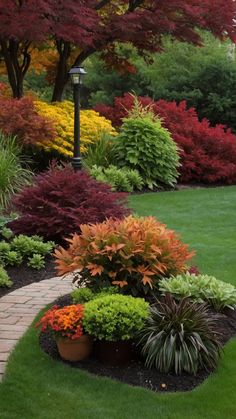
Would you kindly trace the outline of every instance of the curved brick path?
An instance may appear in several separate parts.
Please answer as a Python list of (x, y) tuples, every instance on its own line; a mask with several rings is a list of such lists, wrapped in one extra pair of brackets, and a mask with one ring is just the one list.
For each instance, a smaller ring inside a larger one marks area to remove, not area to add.
[(63, 279), (56, 277), (50, 279), (44, 280), (18, 289), (0, 298), (0, 382), (5, 371), (7, 360), (12, 350), (17, 342), (22, 336), (30, 325), (37, 314), (43, 307), (61, 295), (63, 295), (71, 291), (71, 277)]

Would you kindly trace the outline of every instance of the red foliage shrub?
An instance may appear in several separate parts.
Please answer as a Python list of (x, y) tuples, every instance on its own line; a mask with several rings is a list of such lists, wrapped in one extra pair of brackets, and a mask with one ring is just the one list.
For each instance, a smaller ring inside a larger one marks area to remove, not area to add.
[(16, 196), (13, 202), (13, 206), (20, 215), (18, 219), (9, 224), (15, 233), (22, 233), (31, 235), (38, 234), (48, 239), (52, 239), (60, 242), (64, 237), (80, 231), (80, 225), (86, 223), (94, 223), (103, 221), (107, 218), (111, 217), (116, 218), (121, 218), (131, 212), (125, 207), (126, 201), (126, 194), (112, 192), (109, 186), (103, 183), (98, 182), (83, 171), (78, 172), (74, 172), (71, 166), (60, 168), (53, 166), (48, 171), (36, 176), (34, 185), (26, 187)]
[(54, 128), (51, 122), (45, 118), (39, 115), (34, 107), (33, 101), (29, 96), (21, 99), (12, 99), (5, 96), (0, 92), (0, 128), (5, 134), (9, 134), (17, 137), (22, 144), (27, 145), (32, 145), (40, 141), (47, 141), (54, 138), (55, 134)]
[[(228, 129), (222, 125), (218, 125), (211, 127), (207, 119), (200, 121), (194, 108), (187, 109), (185, 101), (181, 102), (179, 105), (174, 102), (168, 102), (161, 100), (154, 102), (149, 98), (141, 98), (138, 99), (145, 106), (152, 103), (154, 112), (160, 116), (163, 120), (163, 124), (171, 133), (173, 138), (180, 147), (181, 165), (180, 170), (180, 181), (183, 182), (207, 183), (212, 184), (219, 182), (230, 184), (236, 183), (236, 136)], [(111, 120), (114, 126), (118, 126), (122, 123), (122, 118), (127, 115), (127, 111), (132, 107), (134, 98), (130, 94), (126, 94), (123, 98), (115, 98), (114, 107), (99, 105), (96, 106), (96, 110), (107, 118)]]

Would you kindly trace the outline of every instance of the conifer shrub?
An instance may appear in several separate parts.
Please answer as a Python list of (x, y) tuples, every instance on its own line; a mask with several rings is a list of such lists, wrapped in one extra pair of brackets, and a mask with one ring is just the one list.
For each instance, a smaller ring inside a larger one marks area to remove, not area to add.
[(145, 184), (152, 190), (153, 186), (166, 185), (172, 186), (176, 183), (178, 175), (177, 167), (179, 166), (179, 162), (178, 149), (175, 143), (172, 139), (168, 130), (162, 127), (161, 120), (155, 116), (150, 108), (143, 108), (136, 99), (133, 109), (129, 112), (128, 117), (123, 119), (120, 133), (116, 139), (116, 155), (120, 166), (126, 166), (139, 172)]
[(74, 172), (71, 166), (59, 167), (52, 165), (49, 170), (35, 177), (34, 184), (23, 189), (20, 194), (16, 195), (13, 204), (16, 210), (19, 214), (19, 218), (10, 223), (10, 227), (17, 234), (21, 233), (30, 235), (37, 234), (47, 239), (51, 239), (59, 242), (65, 237), (76, 232), (80, 232), (80, 225), (86, 223), (93, 223), (100, 222), (107, 218), (121, 218), (129, 213), (125, 194), (112, 192), (109, 186), (99, 182), (92, 178), (85, 171)]
[(130, 216), (120, 220), (107, 220), (102, 223), (81, 225), (81, 234), (75, 234), (72, 238), (67, 240), (69, 247), (56, 249), (55, 254), (59, 276), (70, 272), (79, 271), (79, 277), (77, 281), (78, 287), (84, 285), (96, 291), (100, 291), (102, 287), (118, 286), (122, 293), (137, 296), (149, 295), (156, 291), (160, 278), (169, 276), (175, 273), (185, 273), (187, 260), (193, 256), (194, 252), (190, 252), (187, 245), (183, 244), (174, 231), (168, 229), (153, 217), (144, 217), (138, 218)]

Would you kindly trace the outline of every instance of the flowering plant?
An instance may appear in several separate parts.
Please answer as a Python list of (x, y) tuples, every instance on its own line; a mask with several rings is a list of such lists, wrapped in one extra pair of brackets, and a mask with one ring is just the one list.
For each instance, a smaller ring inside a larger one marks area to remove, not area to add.
[(80, 304), (72, 305), (66, 306), (62, 308), (56, 305), (47, 311), (36, 325), (36, 327), (41, 327), (41, 332), (50, 331), (57, 337), (68, 338), (74, 340), (80, 338), (83, 334), (83, 324), (82, 324), (84, 313), (84, 306)]

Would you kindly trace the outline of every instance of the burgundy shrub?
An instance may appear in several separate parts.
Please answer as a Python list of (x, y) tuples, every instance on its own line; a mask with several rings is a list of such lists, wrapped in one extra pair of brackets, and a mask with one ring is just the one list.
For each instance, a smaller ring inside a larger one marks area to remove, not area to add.
[(38, 234), (47, 239), (52, 239), (60, 242), (67, 236), (80, 231), (80, 225), (86, 223), (94, 223), (103, 221), (107, 218), (122, 218), (130, 213), (126, 206), (127, 202), (126, 193), (113, 193), (108, 185), (99, 182), (92, 178), (84, 171), (75, 172), (70, 165), (62, 168), (52, 166), (48, 171), (36, 176), (33, 186), (27, 186), (17, 195), (13, 201), (13, 205), (15, 209), (20, 215), (18, 219), (10, 223), (10, 226), (15, 233), (21, 233), (31, 235)]
[(23, 99), (13, 99), (5, 96), (0, 93), (0, 130), (6, 134), (16, 136), (20, 143), (24, 145), (34, 145), (38, 142), (43, 143), (41, 142), (52, 140), (56, 134), (54, 126), (50, 120), (38, 114), (34, 106), (33, 99), (29, 97), (21, 98)]
[[(139, 100), (144, 106), (151, 105), (155, 113), (161, 117), (164, 125), (170, 132), (173, 138), (180, 148), (181, 166), (179, 169), (180, 173), (180, 182), (214, 184), (219, 183), (232, 184), (236, 183), (236, 136), (231, 131), (224, 126), (219, 124), (214, 127), (212, 127), (207, 119), (200, 121), (194, 108), (187, 109), (185, 100), (178, 104), (175, 102), (168, 102), (164, 100), (160, 100), (156, 102), (147, 97), (140, 97)], [(132, 108), (134, 99), (132, 95), (128, 94), (121, 98), (115, 98), (114, 106), (97, 105), (96, 110), (104, 116), (112, 121), (114, 126), (118, 127), (122, 124), (122, 119), (126, 116), (128, 111)]]

